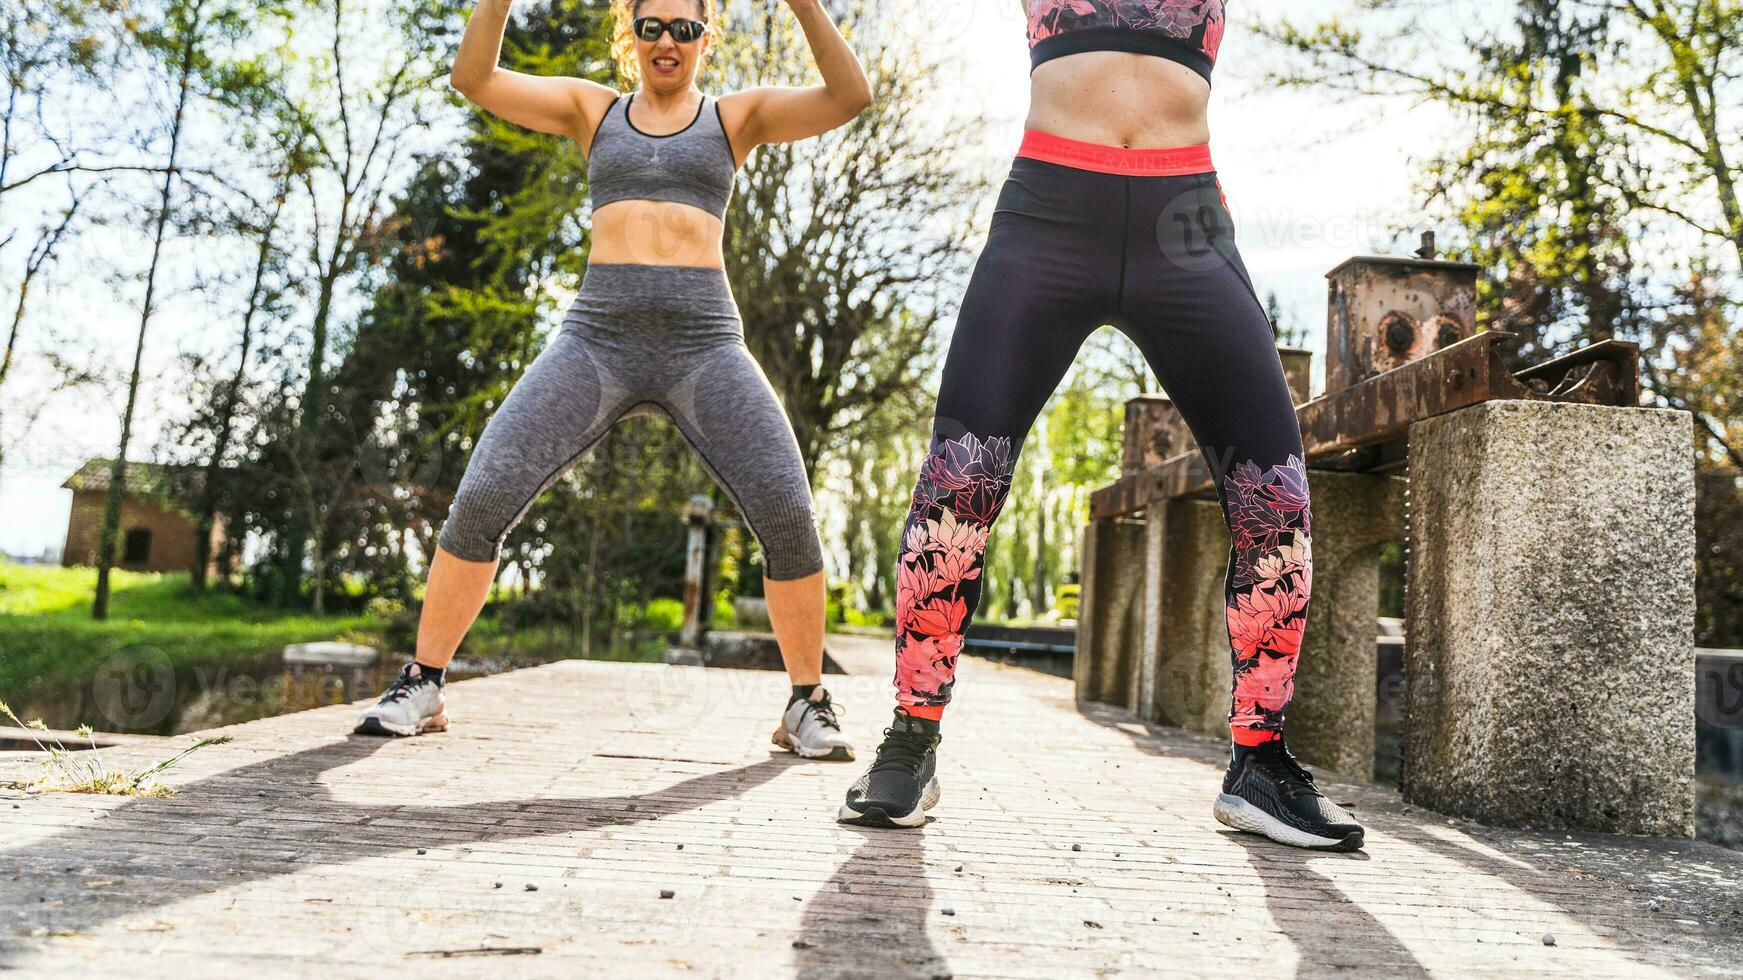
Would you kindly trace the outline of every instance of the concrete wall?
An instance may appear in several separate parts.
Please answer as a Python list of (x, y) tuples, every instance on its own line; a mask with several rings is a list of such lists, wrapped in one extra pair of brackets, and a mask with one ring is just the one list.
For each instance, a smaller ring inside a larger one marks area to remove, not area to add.
[(1081, 547), (1083, 574), (1076, 652), (1072, 663), (1076, 697), (1080, 701), (1128, 704), (1133, 670), (1142, 643), (1145, 525), (1126, 521), (1093, 522), (1082, 531)]
[(1232, 681), (1232, 664), (1227, 629), (1224, 589), (1230, 539), (1219, 506), (1215, 501), (1184, 499), (1165, 504), (1166, 521), (1165, 552), (1162, 557), (1161, 611), (1158, 644), (1160, 656), (1155, 672), (1155, 719), (1207, 734), (1227, 736)]
[(1408, 800), (1443, 811), (1508, 825), (1676, 835), (1692, 834), (1694, 791), (1693, 428), (1687, 412), (1499, 400), (1419, 423), (1411, 428), (1406, 671), (1406, 728), (1401, 786)]
[(1373, 779), (1375, 743), (1376, 627), (1379, 597), (1379, 558), (1382, 545), (1404, 538), (1405, 481), (1398, 477), (1316, 471), (1309, 473), (1312, 507), (1313, 590), (1295, 682), (1295, 693), (1287, 711), (1286, 730), (1292, 752), (1311, 763), (1363, 781)]

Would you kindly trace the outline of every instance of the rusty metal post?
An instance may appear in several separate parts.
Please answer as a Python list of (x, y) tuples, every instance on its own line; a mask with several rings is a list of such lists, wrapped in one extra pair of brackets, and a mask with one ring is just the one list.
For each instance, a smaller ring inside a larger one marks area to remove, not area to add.
[(680, 646), (692, 650), (700, 650), (711, 619), (710, 557), (713, 533), (713, 503), (707, 496), (698, 495), (691, 498), (686, 514), (689, 530), (684, 591), (684, 617), (680, 632)]
[(1298, 406), (1310, 401), (1312, 351), (1304, 348), (1278, 347), (1279, 355), (1283, 365), (1286, 381), (1291, 392), (1293, 403)]
[(1475, 285), (1479, 269), (1475, 264), (1428, 259), (1372, 256), (1351, 258), (1329, 272), (1326, 392), (1339, 391), (1470, 337), (1475, 333)]
[(1195, 442), (1181, 414), (1170, 398), (1164, 394), (1138, 396), (1126, 401), (1123, 433), (1122, 474), (1131, 474), (1158, 464), (1171, 457), (1194, 450)]

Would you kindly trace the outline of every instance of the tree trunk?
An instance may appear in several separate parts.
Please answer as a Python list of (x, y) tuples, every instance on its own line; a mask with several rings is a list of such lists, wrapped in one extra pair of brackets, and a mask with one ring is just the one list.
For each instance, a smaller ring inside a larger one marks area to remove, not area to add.
[(99, 541), (97, 584), (92, 606), (92, 618), (102, 621), (108, 617), (111, 573), (126, 479), (126, 461), (141, 375), (144, 348), (154, 304), (156, 281), (169, 217), (181, 132), (191, 87), (195, 50), (200, 27), (196, 5), (194, 19), (183, 36), (182, 60), (179, 68), (177, 102), (171, 125), (167, 165), (163, 176), (151, 258), (148, 266), (146, 284), (117, 453), (111, 470), (108, 494)]
[(317, 520), (313, 534), (314, 549), (312, 559), (312, 612), (317, 617), (324, 615), (325, 565), (324, 535)]
[(586, 584), (579, 599), (582, 623), (580, 650), (582, 659), (592, 659), (590, 608), (597, 581), (596, 571), (597, 567), (599, 536), (597, 522), (591, 522), (588, 536), (587, 567), (584, 580)]
[(259, 310), (264, 282), (271, 255), (271, 239), (289, 190), (288, 179), (281, 182), (277, 206), (262, 232), (247, 306), (243, 319), (236, 368), (220, 407), (213, 452), (208, 464), (201, 490), (197, 520), (196, 561), (191, 581), (197, 590), (207, 586), (207, 568), (211, 560), (211, 538), (216, 519), (217, 489), (222, 465), (231, 441), (239, 393), (245, 381), (248, 358), (251, 351), (254, 319)]
[[(300, 437), (293, 451), (307, 454), (302, 461), (305, 468), (314, 466), (320, 450), (318, 438), (325, 406), (325, 381), (324, 359), (329, 329), (329, 322), (337, 278), (345, 262), (343, 234), (349, 219), (350, 200), (348, 195), (341, 207), (338, 227), (340, 237), (324, 262), (311, 334), (308, 377), (299, 414)], [(307, 539), (312, 530), (296, 510), (287, 534), (281, 605), (294, 606), (300, 597), (300, 578)]]
[(1046, 608), (1047, 580), (1046, 576), (1047, 516), (1047, 501), (1041, 487), (1037, 487), (1037, 524), (1036, 528), (1034, 569), (1031, 584), (1031, 616), (1039, 617)]

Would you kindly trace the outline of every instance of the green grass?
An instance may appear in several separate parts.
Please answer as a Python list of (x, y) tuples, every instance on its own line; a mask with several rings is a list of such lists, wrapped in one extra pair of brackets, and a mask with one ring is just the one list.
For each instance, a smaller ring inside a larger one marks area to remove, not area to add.
[(0, 560), (0, 697), (29, 705), (49, 693), (82, 687), (109, 658), (124, 651), (147, 647), (164, 655), (180, 674), (196, 665), (231, 659), (242, 661), (277, 652), (289, 643), (340, 638), (367, 640), (379, 624), (371, 617), (359, 615), (321, 617), (263, 606), (225, 591), (194, 592), (184, 574), (111, 573), (112, 593), (109, 620), (96, 622), (89, 614), (96, 578), (95, 569), (21, 565)]

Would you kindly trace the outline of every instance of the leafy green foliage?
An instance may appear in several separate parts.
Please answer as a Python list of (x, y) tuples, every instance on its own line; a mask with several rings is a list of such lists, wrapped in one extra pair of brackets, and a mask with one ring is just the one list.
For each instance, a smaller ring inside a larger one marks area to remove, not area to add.
[(1479, 298), (1483, 326), (1515, 333), (1519, 357), (1533, 362), (1601, 338), (1618, 337), (1642, 346), (1642, 383), (1655, 403), (1692, 412), (1703, 440), (1697, 455), (1704, 471), (1697, 604), (1706, 643), (1743, 644), (1736, 624), (1732, 543), (1741, 532), (1728, 483), (1743, 466), (1743, 417), (1735, 394), (1743, 388), (1743, 280), (1743, 207), (1737, 187), (1743, 173), (1743, 6), (1731, 0), (1630, 0), (1525, 0), (1455, 22), (1466, 43), (1450, 46), (1435, 32), (1416, 29), (1409, 0), (1365, 0), (1353, 5), (1362, 19), (1302, 27), (1286, 21), (1267, 23), (1261, 31), (1293, 56), (1276, 80), (1348, 95), (1441, 106), (1462, 123), (1445, 146), (1430, 147), (1421, 189), (1429, 220), (1457, 231), (1455, 253), (1482, 265)]
[(92, 678), (109, 658), (129, 649), (148, 648), (162, 654), (178, 677), (187, 677), (196, 666), (226, 661), (240, 663), (278, 654), (287, 644), (370, 634), (377, 622), (364, 616), (318, 618), (265, 606), (228, 591), (191, 592), (185, 575), (144, 574), (118, 570), (112, 573), (113, 601), (109, 620), (93, 621), (86, 612), (95, 578), (94, 569), (29, 566), (0, 561), (0, 688), (32, 713), (46, 713), (43, 699), (56, 698), (56, 707), (77, 715)]

